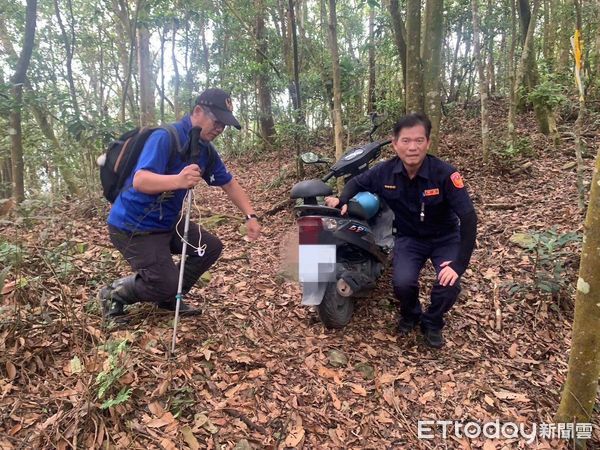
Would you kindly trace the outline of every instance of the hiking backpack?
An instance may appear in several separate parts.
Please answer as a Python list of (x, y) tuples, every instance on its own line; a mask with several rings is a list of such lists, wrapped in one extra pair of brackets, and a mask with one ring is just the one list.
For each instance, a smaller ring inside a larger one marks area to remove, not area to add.
[[(171, 140), (169, 162), (176, 153), (182, 153), (178, 132), (172, 125), (166, 125), (159, 127), (148, 127), (136, 128), (125, 133), (109, 144), (106, 152), (96, 160), (100, 168), (100, 177), (104, 196), (112, 205), (124, 188), (125, 182), (135, 168), (146, 141), (153, 132), (161, 128), (168, 132)], [(208, 146), (208, 162), (202, 176), (208, 184), (215, 164), (216, 151), (211, 142)]]

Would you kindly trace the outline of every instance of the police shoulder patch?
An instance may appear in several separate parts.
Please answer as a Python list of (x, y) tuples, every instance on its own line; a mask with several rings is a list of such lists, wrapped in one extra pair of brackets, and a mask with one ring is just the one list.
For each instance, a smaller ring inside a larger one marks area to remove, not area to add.
[(451, 174), (450, 178), (454, 186), (459, 189), (464, 188), (464, 181), (462, 177), (459, 172), (455, 172)]

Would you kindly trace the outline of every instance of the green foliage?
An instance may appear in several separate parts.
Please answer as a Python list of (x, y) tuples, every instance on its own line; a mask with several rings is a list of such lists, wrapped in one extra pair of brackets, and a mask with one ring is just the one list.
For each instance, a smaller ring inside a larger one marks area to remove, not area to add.
[(514, 145), (499, 140), (497, 145), (492, 144), (491, 152), (500, 162), (506, 165), (510, 165), (522, 159), (534, 156), (535, 152), (529, 139), (524, 136), (520, 136), (515, 139)]
[(172, 398), (170, 410), (174, 417), (177, 418), (187, 414), (193, 412), (192, 407), (195, 403), (194, 395), (194, 391), (190, 386), (185, 386), (175, 390), (174, 398)]
[(306, 125), (296, 124), (294, 120), (290, 117), (279, 121), (275, 124), (276, 134), (274, 145), (279, 148), (296, 148), (298, 147), (302, 150), (308, 147), (311, 140), (311, 135)]
[(582, 238), (581, 233), (575, 232), (559, 233), (554, 226), (549, 230), (525, 233), (515, 233), (510, 240), (525, 250), (533, 266), (532, 270), (534, 277), (533, 286), (511, 285), (511, 293), (530, 288), (554, 295), (558, 295), (569, 287), (569, 281), (565, 277), (565, 260), (574, 254), (572, 245), (581, 243)]
[(23, 249), (19, 246), (7, 241), (0, 241), (0, 265), (5, 266), (13, 266), (18, 267), (22, 262), (24, 258), (24, 253)]
[(105, 401), (101, 404), (101, 409), (107, 409), (118, 405), (126, 402), (130, 397), (133, 389), (123, 387), (116, 396)]
[(562, 93), (562, 87), (550, 80), (548, 80), (539, 84), (529, 93), (528, 98), (529, 101), (535, 104), (546, 107), (547, 109), (552, 110), (564, 103), (566, 101), (566, 97)]
[(109, 393), (108, 397), (104, 402), (101, 407), (103, 409), (118, 405), (127, 401), (131, 394), (132, 390), (123, 387), (116, 395), (112, 396), (109, 394), (116, 389), (116, 385), (119, 379), (127, 372), (123, 361), (127, 353), (129, 341), (125, 339), (120, 341), (109, 341), (101, 347), (109, 353), (105, 365), (107, 368), (99, 373), (96, 377), (95, 385), (97, 389), (97, 396), (98, 400), (102, 400)]
[(87, 248), (87, 244), (69, 241), (65, 241), (54, 248), (47, 251), (44, 254), (45, 259), (52, 267), (59, 279), (63, 280), (72, 273), (76, 268), (74, 261), (77, 255), (85, 252)]

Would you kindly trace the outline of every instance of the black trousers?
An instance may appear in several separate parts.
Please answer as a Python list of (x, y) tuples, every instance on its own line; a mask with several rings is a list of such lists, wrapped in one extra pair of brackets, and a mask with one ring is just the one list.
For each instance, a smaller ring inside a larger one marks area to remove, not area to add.
[(457, 257), (460, 243), (460, 238), (458, 232), (449, 235), (428, 239), (423, 239), (405, 236), (398, 236), (395, 241), (393, 263), (393, 285), (395, 294), (400, 304), (400, 314), (405, 318), (412, 321), (420, 321), (422, 327), (437, 330), (442, 329), (444, 325), (443, 315), (454, 305), (460, 292), (460, 284), (458, 280), (453, 286), (441, 286), (436, 279), (431, 291), (431, 303), (427, 311), (423, 312), (419, 300), (419, 274), (427, 259), (431, 259), (437, 276), (441, 270), (440, 265), (445, 261), (452, 261)]
[[(167, 302), (174, 301), (177, 293), (179, 274), (179, 264), (174, 264), (172, 254), (181, 254), (183, 244), (177, 232), (128, 233), (109, 225), (109, 235), (111, 241), (138, 275), (135, 282), (135, 291), (136, 301), (154, 302)], [(204, 256), (199, 256), (195, 249), (187, 245), (183, 282), (183, 294), (187, 293), (195, 284), (202, 274), (210, 268), (218, 259), (222, 251), (223, 245), (219, 238), (193, 223), (189, 223), (188, 242), (197, 247), (201, 233), (201, 247), (206, 245)], [(184, 224), (182, 220), (178, 227), (179, 233), (183, 235)]]

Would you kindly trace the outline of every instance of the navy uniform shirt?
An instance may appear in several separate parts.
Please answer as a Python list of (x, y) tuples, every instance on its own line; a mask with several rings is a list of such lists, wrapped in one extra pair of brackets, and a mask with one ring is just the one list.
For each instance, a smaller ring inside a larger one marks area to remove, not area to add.
[[(474, 211), (474, 207), (465, 187), (461, 176), (453, 166), (432, 155), (427, 155), (414, 178), (410, 180), (401, 159), (396, 157), (381, 163), (353, 179), (359, 189), (375, 193), (385, 200), (395, 214), (395, 227), (399, 235), (428, 238), (456, 232), (459, 224), (458, 219)], [(347, 200), (342, 194), (341, 201), (346, 204)]]

